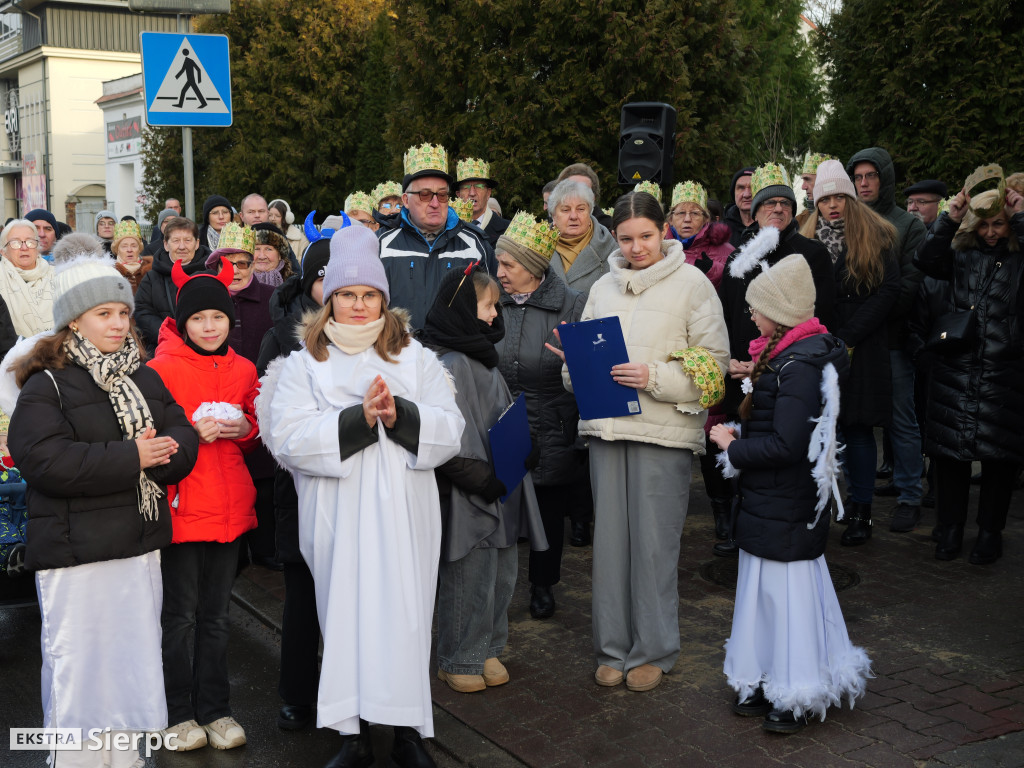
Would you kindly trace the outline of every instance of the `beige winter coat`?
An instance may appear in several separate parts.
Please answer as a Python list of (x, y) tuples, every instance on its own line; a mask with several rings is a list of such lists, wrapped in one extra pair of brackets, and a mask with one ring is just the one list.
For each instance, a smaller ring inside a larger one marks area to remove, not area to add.
[[(683, 248), (677, 240), (663, 241), (662, 248), (665, 258), (643, 270), (632, 270), (618, 249), (609, 258), (610, 272), (599, 279), (592, 288), (581, 320), (615, 316), (619, 318), (630, 361), (648, 363), (650, 374), (646, 389), (639, 392), (641, 413), (637, 415), (580, 421), (579, 434), (609, 440), (632, 440), (676, 448), (686, 448), (702, 455), (705, 451), (704, 425), (706, 413), (699, 404), (700, 391), (678, 362), (668, 359), (671, 352), (697, 346), (704, 347), (711, 353), (724, 373), (727, 369), (729, 356), (728, 339), (722, 306), (713, 285), (699, 269), (685, 263)], [(563, 381), (567, 389), (572, 389), (567, 368), (563, 366)]]

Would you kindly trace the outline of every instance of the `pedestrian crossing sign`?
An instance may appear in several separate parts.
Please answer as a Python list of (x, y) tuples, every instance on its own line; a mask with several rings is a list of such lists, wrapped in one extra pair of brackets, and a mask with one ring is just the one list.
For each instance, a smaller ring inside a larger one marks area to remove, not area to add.
[(228, 38), (223, 35), (143, 32), (140, 34), (147, 122), (154, 126), (206, 127), (229, 127), (232, 123), (231, 89)]

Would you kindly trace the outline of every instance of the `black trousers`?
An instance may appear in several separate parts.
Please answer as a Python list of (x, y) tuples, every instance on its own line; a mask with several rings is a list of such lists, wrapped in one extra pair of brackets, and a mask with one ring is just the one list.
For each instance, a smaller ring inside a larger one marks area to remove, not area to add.
[(566, 485), (535, 486), (536, 494), (543, 525), (549, 546), (548, 550), (541, 552), (531, 551), (529, 562), (529, 579), (531, 584), (537, 586), (552, 586), (560, 581), (560, 571), (564, 542), (565, 517), (567, 513), (572, 521), (589, 522), (592, 516), (593, 501), (588, 477), (580, 481)]
[(727, 510), (731, 507), (729, 503), (734, 495), (733, 481), (724, 477), (716, 462), (717, 457), (722, 451), (708, 439), (707, 444), (707, 452), (700, 457), (700, 467), (706, 491), (709, 499), (724, 502)]
[[(993, 533), (1002, 531), (1005, 526), (1018, 466), (1016, 463), (991, 460), (981, 462), (982, 478), (977, 523), (980, 528)], [(941, 525), (957, 524), (963, 525), (967, 518), (971, 473), (971, 462), (933, 456), (932, 461), (935, 467), (937, 485), (936, 492), (936, 508), (937, 522)]]
[(253, 480), (257, 493), (255, 508), (258, 523), (256, 528), (246, 533), (246, 540), (250, 550), (254, 556), (273, 559), (275, 555), (275, 534), (276, 522), (274, 506), (274, 477), (272, 476)]
[(229, 630), (228, 608), (237, 565), (240, 539), (228, 543), (206, 542), (188, 542), (170, 545), (161, 551), (163, 592), (162, 625), (162, 651), (169, 726), (193, 719), (203, 726), (231, 714), (229, 702), (228, 650)]
[(305, 561), (284, 563), (285, 597), (282, 630), (279, 693), (285, 703), (291, 705), (311, 705), (317, 703), (319, 669), (318, 656), (320, 629), (316, 607), (314, 581)]

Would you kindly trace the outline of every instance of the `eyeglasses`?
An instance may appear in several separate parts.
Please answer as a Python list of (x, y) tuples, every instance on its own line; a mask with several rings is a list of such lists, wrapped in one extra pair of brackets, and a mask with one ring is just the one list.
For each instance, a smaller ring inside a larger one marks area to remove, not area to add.
[(704, 218), (705, 214), (701, 211), (688, 211), (671, 212), (671, 216), (683, 219), (697, 219)]
[(402, 206), (397, 203), (382, 203), (380, 206), (380, 210), (385, 211), (400, 210)]
[(12, 239), (7, 242), (7, 246), (16, 249), (20, 249), (23, 247), (30, 249), (36, 249), (39, 245), (39, 241), (35, 239), (19, 240), (21, 239)]
[(463, 183), (458, 186), (459, 191), (468, 191), (472, 189), (481, 190), (487, 189), (488, 185), (484, 183), (475, 182), (471, 183)]
[(359, 300), (365, 307), (372, 308), (380, 305), (382, 298), (382, 294), (375, 291), (371, 291), (361, 295), (350, 292), (343, 292), (339, 291), (334, 293), (332, 298), (338, 301), (338, 304), (343, 308), (353, 308)]
[(856, 174), (853, 176), (853, 180), (856, 184), (864, 180), (874, 180), (879, 178), (879, 174), (876, 170), (862, 174)]
[(748, 306), (747, 309), (748, 313), (753, 317), (757, 314), (759, 314), (757, 310), (753, 308)]
[(415, 191), (411, 190), (406, 194), (414, 195), (417, 196), (420, 201), (424, 203), (430, 203), (432, 198), (436, 196), (439, 203), (446, 203), (449, 198), (449, 194), (447, 190), (433, 191), (424, 189)]
[(780, 207), (790, 207), (792, 202), (784, 198), (778, 198), (776, 199), (771, 199), (764, 202), (761, 205), (770, 210), (776, 209)]
[(918, 207), (928, 205), (938, 204), (941, 201), (938, 199), (930, 200), (910, 198), (907, 201), (908, 207), (912, 205)]
[(232, 261), (228, 260), (236, 270), (247, 270), (251, 268), (253, 264), (253, 261), (248, 260)]

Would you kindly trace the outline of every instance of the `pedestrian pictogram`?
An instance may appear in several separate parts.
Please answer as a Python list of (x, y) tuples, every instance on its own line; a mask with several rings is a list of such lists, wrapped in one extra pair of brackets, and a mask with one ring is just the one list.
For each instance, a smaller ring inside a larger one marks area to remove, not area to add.
[(220, 35), (179, 34), (143, 32), (141, 36), (145, 98), (148, 124), (162, 126), (225, 127), (232, 123), (230, 77), (227, 37)]

